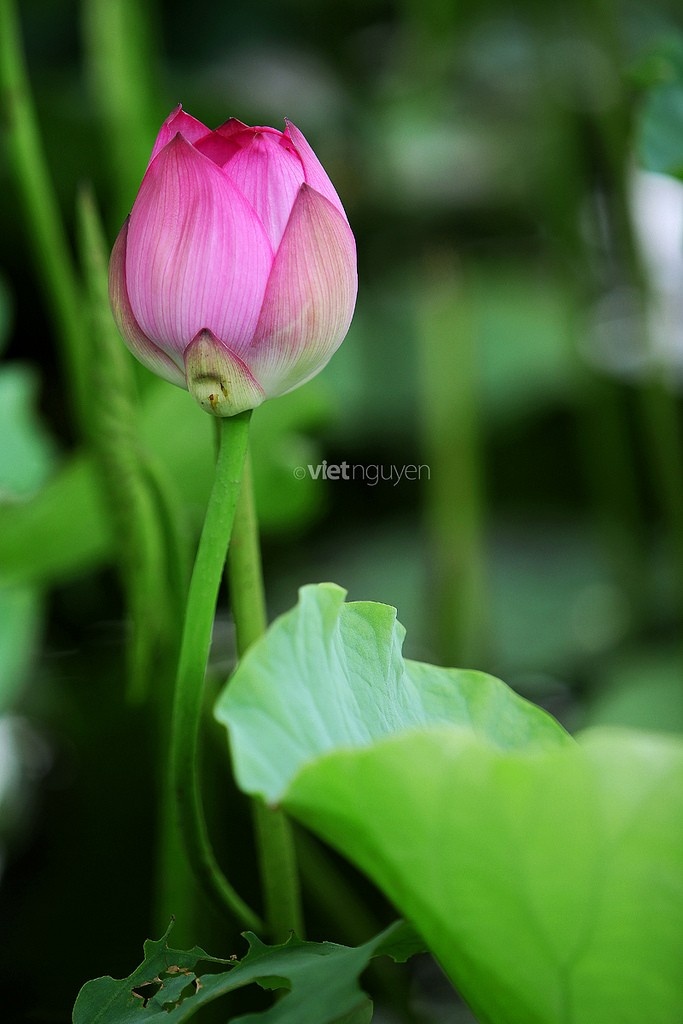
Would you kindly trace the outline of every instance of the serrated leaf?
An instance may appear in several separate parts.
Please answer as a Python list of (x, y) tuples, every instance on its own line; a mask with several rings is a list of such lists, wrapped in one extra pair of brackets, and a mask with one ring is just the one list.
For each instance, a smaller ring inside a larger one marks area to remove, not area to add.
[(364, 747), (392, 733), (448, 724), (483, 735), (489, 742), (504, 747), (571, 743), (570, 738), (553, 718), (523, 699), (499, 680), (480, 672), (446, 669), (403, 659), (401, 649), (405, 633), (392, 607), (371, 602), (344, 603), (345, 591), (332, 583), (301, 588), (299, 605), (271, 625), (267, 639), (251, 647), (216, 705), (216, 717), (229, 728), (237, 778), (244, 790), (262, 795), (267, 801), (277, 803), (300, 768), (326, 752), (345, 747)]
[(182, 1007), (184, 989), (198, 981), (210, 965), (217, 964), (230, 965), (230, 961), (217, 959), (207, 954), (197, 946), (189, 951), (172, 950), (167, 943), (170, 927), (160, 940), (147, 940), (144, 944), (144, 962), (127, 978), (119, 981), (106, 976), (86, 983), (79, 993), (73, 1012), (73, 1024), (124, 1024), (142, 1019), (149, 1021), (167, 1019), (167, 1005), (176, 1004), (177, 1020), (187, 1020), (190, 1015)]
[(238, 778), (247, 791), (280, 799), (284, 808), (363, 869), (417, 927), (483, 1024), (584, 1024), (617, 1021), (621, 1024), (680, 1024), (683, 1013), (683, 740), (631, 731), (594, 730), (570, 741), (559, 727), (487, 677), (404, 663), (401, 674), (400, 633), (388, 610), (366, 604), (342, 605), (335, 588), (324, 586), (304, 590), (300, 606), (277, 622), (243, 661), (220, 701), (219, 716), (229, 727)]
[(394, 936), (399, 958), (405, 950), (406, 930), (400, 921), (362, 946), (354, 948), (328, 943), (305, 942), (293, 937), (287, 943), (269, 947), (252, 934), (246, 934), (250, 949), (242, 961), (213, 958), (198, 948), (188, 951), (171, 950), (167, 943), (168, 932), (161, 940), (145, 942), (145, 961), (126, 979), (99, 978), (86, 984), (79, 994), (73, 1011), (73, 1024), (151, 1024), (171, 1020), (176, 1024), (189, 1020), (204, 1006), (230, 992), (254, 983), (263, 988), (279, 988), (287, 990), (285, 995), (269, 1009), (235, 1019), (233, 1024), (359, 1024), (367, 1020), (368, 998), (359, 987), (358, 979), (372, 957), (378, 955), (393, 955)]

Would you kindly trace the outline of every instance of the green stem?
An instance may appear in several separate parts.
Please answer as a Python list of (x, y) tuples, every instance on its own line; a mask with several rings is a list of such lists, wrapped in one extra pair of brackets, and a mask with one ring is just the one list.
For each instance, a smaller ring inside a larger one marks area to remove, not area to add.
[(475, 335), (468, 311), (469, 298), (453, 253), (435, 252), (429, 261), (418, 326), (421, 357), (421, 413), (424, 448), (430, 470), (430, 481), (426, 489), (426, 519), (430, 539), (435, 631), (439, 659), (446, 665), (470, 665), (480, 663), (486, 648), (487, 618), (483, 475), (478, 415), (479, 403)]
[(251, 461), (248, 453), (245, 462), (242, 484), (228, 555), (228, 564), (232, 612), (235, 624), (237, 648), (240, 657), (267, 629), (267, 616), (257, 518), (254, 500)]
[(125, 591), (131, 630), (128, 645), (128, 698), (133, 703), (141, 703), (149, 697), (153, 668), (161, 652), (172, 645), (177, 635), (177, 623), (172, 606), (174, 587), (169, 585), (167, 568), (172, 565), (165, 548), (164, 521), (143, 469), (136, 418), (136, 392), (132, 360), (122, 343), (110, 312), (107, 282), (108, 251), (94, 197), (90, 189), (81, 188), (77, 205), (80, 250), (89, 308), (88, 324), (93, 356), (91, 378), (97, 401), (92, 403), (89, 427), (89, 436), (115, 529), (119, 569)]
[[(281, 810), (272, 810), (259, 801), (254, 801), (254, 814), (262, 885), (268, 928), (272, 938), (284, 941), (292, 930), (303, 936), (303, 919), (293, 837), (289, 821)], [(242, 656), (251, 644), (266, 631), (267, 621), (257, 523), (250, 463), (247, 458), (228, 559), (231, 605), (236, 631), (238, 657)]]
[(675, 392), (668, 383), (664, 374), (655, 372), (653, 378), (642, 383), (640, 391), (640, 413), (643, 424), (643, 430), (648, 442), (652, 478), (656, 488), (663, 519), (669, 530), (669, 545), (675, 573), (675, 613), (678, 620), (683, 614), (683, 438)]
[(139, 0), (83, 0), (81, 10), (86, 74), (102, 125), (102, 139), (107, 148), (106, 164), (115, 198), (115, 224), (120, 225), (130, 208), (132, 198), (149, 159), (151, 144), (158, 128), (156, 93), (157, 52), (153, 42), (155, 35), (149, 4)]
[(306, 887), (319, 915), (324, 915), (343, 936), (337, 940), (359, 945), (382, 929), (381, 919), (368, 907), (367, 902), (348, 879), (319, 841), (302, 829), (297, 832), (296, 849)]
[[(165, 928), (173, 915), (176, 920), (174, 933), (178, 942), (187, 941), (190, 945), (196, 940), (197, 926), (203, 912), (203, 906), (197, 898), (198, 890), (178, 832), (175, 802), (170, 769), (170, 743), (172, 714), (164, 692), (159, 694), (165, 706), (157, 710), (159, 793), (157, 821), (157, 862), (153, 908), (153, 923), (158, 928)], [(168, 605), (175, 627), (173, 644), (167, 644), (160, 650), (155, 669), (156, 678), (165, 682), (172, 680), (178, 660), (191, 567), (188, 556), (188, 545), (183, 534), (183, 514), (176, 494), (168, 475), (149, 452), (144, 452), (141, 469), (155, 510), (157, 524), (163, 537), (165, 554), (165, 574), (161, 583), (168, 588)]]
[(577, 381), (576, 394), (578, 439), (589, 492), (593, 505), (597, 540), (604, 553), (607, 565), (618, 587), (627, 599), (630, 619), (634, 628), (641, 628), (645, 619), (647, 590), (644, 584), (649, 572), (642, 534), (643, 528), (635, 468), (627, 430), (622, 387), (615, 381), (592, 371), (575, 353)]
[(142, 453), (142, 471), (146, 480), (164, 536), (171, 604), (174, 621), (182, 626), (184, 620), (186, 596), (191, 567), (187, 542), (184, 530), (184, 514), (179, 497), (159, 462), (148, 450)]
[[(664, 523), (669, 533), (670, 550), (676, 576), (675, 611), (679, 619), (683, 610), (683, 438), (677, 397), (667, 378), (665, 366), (653, 368), (651, 378), (642, 383), (639, 394), (639, 413), (651, 466), (651, 476)], [(629, 192), (632, 156), (633, 124), (633, 106), (630, 91), (625, 89), (608, 111), (596, 114), (596, 138), (602, 142), (602, 152), (597, 154), (603, 165), (607, 185), (605, 193), (609, 200), (607, 214), (617, 249), (621, 254), (629, 285), (635, 286), (641, 299), (642, 334), (645, 354), (652, 359), (651, 341), (647, 333), (647, 305), (651, 298), (651, 285), (634, 228)], [(590, 26), (594, 41), (607, 57), (615, 71), (615, 82), (620, 80), (619, 71), (624, 65), (623, 35), (621, 21), (621, 5), (614, 0), (584, 0), (580, 7), (585, 24)]]
[(193, 871), (211, 898), (218, 901), (245, 926), (259, 932), (263, 926), (257, 915), (237, 894), (220, 869), (210, 843), (200, 794), (198, 752), (205, 677), (217, 599), (236, 508), (247, 445), (250, 413), (246, 412), (220, 421), (220, 443), (213, 485), (190, 583), (179, 661), (173, 710), (171, 746), (171, 773), (181, 833)]
[(13, 0), (0, 0), (0, 107), (3, 112), (8, 150), (20, 199), (23, 205), (34, 256), (53, 320), (61, 342), (64, 376), (70, 387), (76, 424), (84, 434), (89, 385), (87, 373), (86, 337), (81, 309), (82, 301), (71, 254), (41, 142), (22, 49), (18, 17)]

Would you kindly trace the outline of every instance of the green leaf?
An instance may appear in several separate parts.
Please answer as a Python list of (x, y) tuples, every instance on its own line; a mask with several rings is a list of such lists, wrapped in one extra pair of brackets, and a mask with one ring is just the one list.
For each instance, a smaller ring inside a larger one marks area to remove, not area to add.
[(14, 702), (26, 677), (29, 665), (36, 649), (38, 636), (42, 620), (42, 599), (37, 589), (29, 586), (10, 588), (0, 586), (0, 716), (9, 709)]
[(24, 500), (40, 489), (54, 467), (56, 446), (39, 422), (35, 410), (37, 383), (36, 376), (30, 367), (15, 364), (3, 366), (0, 372), (0, 436), (2, 440), (0, 447), (0, 502)]
[(265, 989), (285, 989), (287, 994), (267, 1010), (241, 1017), (233, 1024), (362, 1024), (372, 1018), (368, 1014), (369, 1000), (359, 987), (358, 980), (373, 956), (388, 955), (401, 960), (412, 941), (413, 952), (425, 947), (408, 936), (407, 925), (397, 922), (364, 945), (354, 948), (328, 943), (303, 942), (294, 936), (284, 945), (267, 946), (251, 933), (246, 934), (250, 950), (241, 961), (216, 959), (197, 947), (186, 952), (169, 949), (167, 942), (168, 933), (159, 941), (148, 940), (144, 947), (144, 962), (126, 979), (99, 978), (86, 984), (79, 993), (73, 1012), (73, 1024), (150, 1024), (172, 1020), (177, 1024), (188, 1020), (205, 1005), (233, 991), (254, 983)]
[(646, 98), (641, 114), (639, 148), (640, 161), (647, 170), (664, 173), (679, 177), (683, 176), (683, 84), (675, 82), (666, 84), (652, 90)]
[(3, 278), (0, 276), (0, 355), (4, 350), (7, 343), (11, 325), (13, 312), (12, 305), (12, 300), (7, 286)]
[[(38, 491), (19, 506), (0, 504), (0, 583), (56, 582), (91, 570), (115, 557), (113, 524), (93, 457), (76, 453)], [(307, 431), (324, 418), (327, 405), (324, 395), (313, 387), (314, 383), (259, 410), (253, 441), (255, 484), (261, 526), (270, 533), (289, 529), (313, 519), (321, 506), (322, 488), (310, 478), (298, 480), (293, 471), (299, 465), (318, 462), (320, 456), (307, 438)], [(152, 452), (181, 501), (189, 522), (198, 529), (204, 514), (214, 469), (213, 424), (184, 391), (154, 379), (148, 388), (141, 414), (141, 445)], [(31, 480), (37, 486), (48, 449), (43, 443), (43, 457), (35, 448)], [(12, 457), (13, 472), (28, 473), (30, 459)], [(11, 451), (8, 445), (0, 453), (0, 486), (2, 490), (2, 468)], [(0, 406), (0, 424), (4, 417)]]
[(364, 870), (418, 929), (483, 1024), (679, 1023), (683, 1014), (683, 742), (677, 738), (614, 730), (591, 730), (574, 742), (550, 719), (486, 676), (400, 662), (401, 633), (389, 608), (368, 604), (342, 605), (339, 589), (325, 585), (304, 589), (299, 607), (278, 621), (245, 658), (220, 701), (218, 716), (228, 725), (238, 779), (245, 790), (281, 800), (287, 810)]
[(429, 945), (480, 1019), (495, 1024), (546, 1024), (617, 1020), (626, 1024), (644, 1020), (675, 1024), (683, 1013), (683, 981), (679, 967), (683, 956), (683, 748), (680, 743), (631, 734), (587, 733), (581, 745), (532, 752), (496, 750), (476, 739), (445, 729), (440, 733), (394, 737), (363, 751), (335, 753), (303, 770), (284, 800), (285, 807), (366, 871), (402, 912), (417, 924)]
[(297, 608), (275, 620), (265, 640), (251, 647), (216, 706), (216, 717), (229, 727), (238, 782), (247, 792), (257, 792), (272, 804), (279, 800), (300, 768), (318, 756), (341, 747), (362, 747), (393, 733), (447, 724), (485, 736), (487, 741), (502, 747), (571, 743), (569, 737), (549, 715), (516, 695), (509, 687), (485, 673), (440, 668), (404, 659), (400, 653), (405, 633), (392, 607), (371, 602), (344, 603), (345, 590), (333, 584), (303, 587)]
[(664, 173), (679, 177), (683, 176), (683, 145), (681, 141), (681, 131), (683, 127), (683, 35), (676, 31), (668, 30), (650, 45), (631, 68), (631, 75), (633, 82), (643, 95), (640, 106), (636, 111), (636, 149), (641, 165), (649, 171)]
[(112, 528), (100, 488), (93, 461), (83, 456), (75, 456), (28, 502), (0, 507), (0, 582), (18, 584), (60, 581), (95, 567), (111, 555), (114, 546)]

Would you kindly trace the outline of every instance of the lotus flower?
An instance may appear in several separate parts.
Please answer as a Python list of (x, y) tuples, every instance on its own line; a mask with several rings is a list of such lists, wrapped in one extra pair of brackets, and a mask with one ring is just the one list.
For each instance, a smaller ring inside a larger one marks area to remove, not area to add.
[(301, 132), (288, 121), (284, 132), (268, 127), (250, 127), (233, 118), (213, 131), (177, 107), (162, 125), (131, 213), (115, 242), (110, 265), (110, 297), (115, 318), (127, 346), (145, 366), (170, 382), (189, 390), (204, 408), (217, 416), (231, 416), (292, 390), (318, 374), (345, 338), (353, 313), (357, 288), (355, 242), (340, 200), (328, 176)]

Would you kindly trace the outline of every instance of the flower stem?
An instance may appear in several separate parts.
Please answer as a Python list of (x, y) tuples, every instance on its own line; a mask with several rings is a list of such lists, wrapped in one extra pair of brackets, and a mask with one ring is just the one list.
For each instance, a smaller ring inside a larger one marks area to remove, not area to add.
[[(262, 887), (268, 928), (272, 939), (284, 941), (292, 930), (299, 936), (303, 936), (303, 920), (298, 873), (292, 831), (289, 821), (281, 810), (268, 808), (259, 800), (253, 804)], [(228, 559), (231, 605), (236, 631), (238, 655), (242, 656), (250, 645), (266, 631), (267, 621), (257, 521), (254, 500), (250, 460), (247, 456)]]
[(678, 622), (683, 615), (683, 437), (675, 390), (668, 380), (664, 369), (656, 368), (650, 380), (643, 382), (640, 392), (640, 412), (643, 432), (648, 442), (648, 452), (652, 478), (656, 491), (664, 524), (669, 534), (667, 540), (671, 558), (674, 578), (674, 614)]
[(107, 145), (106, 167), (109, 177), (108, 183), (115, 200), (114, 223), (117, 229), (129, 211), (131, 198), (149, 160), (150, 141), (155, 137), (158, 126), (156, 75), (159, 66), (158, 55), (154, 42), (158, 35), (155, 31), (149, 5), (142, 0), (82, 0), (81, 12), (86, 79), (101, 118), (103, 142)]
[(151, 489), (142, 459), (135, 413), (136, 393), (132, 359), (122, 344), (110, 311), (107, 282), (107, 247), (94, 197), (90, 189), (83, 187), (79, 194), (77, 207), (80, 250), (88, 302), (87, 321), (92, 342), (92, 386), (99, 400), (92, 403), (89, 432), (92, 450), (99, 468), (103, 491), (107, 499), (116, 535), (119, 569), (124, 589), (131, 634), (128, 640), (128, 697), (131, 703), (142, 703), (149, 698), (154, 666), (163, 650), (177, 643), (177, 610), (173, 600), (180, 585), (170, 586), (169, 577), (175, 568), (167, 553), (164, 523), (166, 518)]
[(485, 514), (482, 456), (478, 410), (479, 402), (475, 334), (469, 313), (471, 284), (451, 251), (441, 249), (430, 254), (427, 263), (427, 278), (419, 311), (419, 334), (421, 358), (421, 417), (425, 451), (431, 471), (425, 515), (431, 553), (431, 587), (435, 644), (441, 663), (451, 666), (478, 664), (484, 658), (488, 643)]
[(172, 720), (171, 753), (171, 775), (181, 833), (189, 860), (196, 877), (213, 900), (218, 900), (240, 923), (258, 932), (264, 927), (255, 912), (240, 898), (221, 871), (210, 843), (200, 794), (198, 752), (205, 677), (216, 604), (236, 508), (248, 438), (250, 412), (220, 420), (219, 448), (213, 485), (190, 583), (178, 668)]
[(64, 376), (70, 388), (76, 425), (83, 434), (87, 433), (88, 382), (87, 341), (81, 309), (83, 303), (66, 234), (41, 141), (24, 58), (16, 6), (11, 0), (0, 0), (0, 106), (2, 110), (8, 152), (20, 200), (23, 206), (38, 272), (62, 347)]

